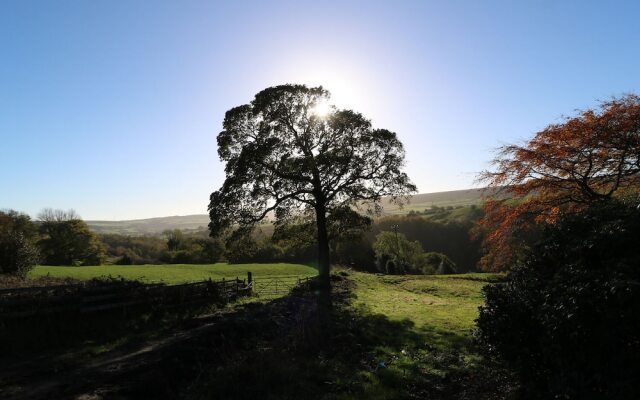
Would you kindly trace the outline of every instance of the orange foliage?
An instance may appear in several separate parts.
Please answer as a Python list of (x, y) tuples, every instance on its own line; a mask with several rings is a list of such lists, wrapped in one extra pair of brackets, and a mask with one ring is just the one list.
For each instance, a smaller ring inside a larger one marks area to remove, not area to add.
[(493, 162), (494, 169), (480, 174), (479, 180), (487, 184), (495, 195), (485, 203), (485, 217), (480, 220), (476, 232), (483, 232), (485, 253), (480, 266), (487, 270), (506, 270), (520, 257), (535, 234), (540, 224), (551, 223), (564, 213), (577, 212), (589, 205), (608, 200), (615, 196), (638, 192), (640, 177), (640, 96), (628, 95), (601, 104), (598, 109), (579, 112), (577, 116), (565, 119), (563, 123), (550, 125), (522, 145), (507, 145), (499, 148)]

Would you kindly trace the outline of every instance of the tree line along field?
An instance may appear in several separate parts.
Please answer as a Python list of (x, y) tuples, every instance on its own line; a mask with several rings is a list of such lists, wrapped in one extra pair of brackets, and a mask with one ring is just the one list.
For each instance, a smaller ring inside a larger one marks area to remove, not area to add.
[(246, 278), (248, 272), (252, 272), (254, 277), (263, 277), (289, 275), (294, 275), (302, 277), (315, 276), (318, 271), (306, 265), (281, 263), (263, 264), (237, 264), (217, 263), (206, 265), (181, 264), (124, 266), (110, 265), (77, 267), (73, 266), (37, 266), (29, 273), (28, 278), (52, 277), (57, 278), (68, 278), (82, 280), (105, 277), (123, 278), (129, 280), (137, 280), (147, 283), (155, 283), (162, 282), (168, 284), (176, 284), (200, 281), (209, 279), (213, 280), (239, 278)]

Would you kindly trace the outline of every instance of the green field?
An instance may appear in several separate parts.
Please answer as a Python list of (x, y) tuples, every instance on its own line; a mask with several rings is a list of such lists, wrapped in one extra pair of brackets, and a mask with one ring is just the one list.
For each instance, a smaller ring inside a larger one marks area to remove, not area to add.
[[(216, 357), (216, 349), (199, 359), (189, 352), (171, 362), (179, 367), (189, 365), (196, 359), (203, 362), (203, 377), (189, 384), (185, 397), (210, 398), (222, 394), (232, 398), (237, 392), (237, 382), (249, 379), (255, 393), (278, 393), (286, 398), (323, 398), (329, 389), (334, 399), (365, 399), (369, 400), (427, 398), (493, 398), (503, 390), (505, 376), (482, 357), (471, 338), (479, 306), (483, 303), (482, 288), (504, 278), (503, 274), (415, 275), (395, 276), (360, 272), (335, 267), (334, 304), (330, 318), (318, 329), (313, 292), (283, 300), (253, 299), (228, 305), (219, 315), (207, 309), (208, 318), (219, 318), (209, 331), (196, 329), (192, 331), (224, 334), (227, 357)], [(161, 265), (70, 267), (38, 266), (29, 277), (53, 276), (86, 279), (103, 276), (122, 277), (150, 282), (178, 283), (208, 279), (244, 277), (249, 270), (256, 278), (283, 275), (312, 276), (318, 272), (310, 267), (297, 264), (215, 264), (211, 265)], [(174, 336), (182, 327), (175, 320), (169, 318), (141, 328), (82, 343), (74, 353), (79, 366), (90, 360), (120, 360), (124, 351), (134, 352), (140, 346)], [(203, 348), (193, 345), (202, 340), (211, 341), (195, 332), (192, 337), (185, 334), (183, 348)], [(204, 318), (188, 321), (189, 327), (212, 322)], [(162, 359), (163, 346), (155, 349), (154, 358)], [(329, 349), (317, 356), (319, 343)]]
[(243, 280), (249, 271), (256, 277), (289, 275), (306, 276), (313, 276), (317, 274), (317, 270), (306, 265), (281, 263), (265, 264), (236, 264), (218, 263), (206, 265), (175, 264), (167, 265), (143, 265), (121, 266), (114, 265), (98, 266), (84, 266), (80, 267), (68, 266), (38, 266), (29, 273), (29, 278), (48, 276), (59, 278), (70, 278), (84, 280), (100, 277), (120, 277), (131, 280), (139, 280), (145, 282), (163, 282), (169, 284), (187, 283), (209, 279), (233, 278), (238, 277)]
[[(304, 300), (278, 308), (277, 303), (265, 305), (268, 317), (281, 321), (291, 318), (293, 324), (280, 323), (276, 336), (265, 345), (261, 336), (253, 335), (243, 338), (242, 348), (235, 353), (232, 360), (211, 370), (209, 377), (194, 386), (195, 398), (233, 397), (235, 387), (229, 383), (248, 379), (255, 393), (278, 393), (272, 398), (320, 398), (380, 400), (387, 399), (450, 398), (477, 399), (500, 398), (500, 374), (488, 366), (475, 347), (472, 334), (479, 307), (483, 302), (482, 287), (503, 278), (501, 274), (471, 274), (428, 276), (391, 276), (338, 269), (334, 285), (334, 305), (332, 316), (320, 330), (329, 350), (318, 355), (313, 345), (319, 331), (299, 328), (313, 326), (313, 314)], [(247, 331), (261, 332), (265, 323), (252, 316), (246, 320), (255, 321), (256, 327)], [(294, 326), (289, 332), (282, 326)]]
[(383, 315), (392, 320), (410, 322), (413, 331), (420, 334), (426, 333), (460, 338), (469, 338), (474, 326), (474, 321), (478, 314), (478, 308), (484, 301), (480, 290), (488, 283), (502, 279), (502, 274), (492, 274), (476, 273), (453, 275), (429, 275), (423, 276), (409, 275), (401, 276), (379, 275), (353, 272), (351, 277), (357, 283), (355, 307), (363, 307), (370, 313)]
[[(363, 395), (356, 398), (378, 399), (399, 398), (432, 398), (433, 392), (413, 393), (407, 388), (413, 387), (432, 388), (442, 384), (452, 387), (453, 393), (466, 392), (475, 393), (475, 386), (494, 380), (492, 371), (486, 369), (472, 339), (472, 334), (478, 314), (478, 307), (483, 303), (482, 288), (503, 278), (502, 274), (472, 274), (417, 276), (394, 276), (349, 272), (349, 278), (356, 283), (355, 294), (351, 307), (368, 341), (375, 344), (370, 354), (376, 362), (384, 362), (385, 370), (361, 370)], [(456, 393), (450, 398), (458, 398)], [(476, 398), (474, 393), (468, 398)]]

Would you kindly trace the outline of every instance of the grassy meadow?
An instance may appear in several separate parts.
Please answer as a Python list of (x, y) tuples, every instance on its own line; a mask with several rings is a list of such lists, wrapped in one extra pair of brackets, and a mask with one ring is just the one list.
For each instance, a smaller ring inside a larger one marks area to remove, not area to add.
[(481, 290), (487, 283), (494, 282), (502, 278), (503, 274), (494, 274), (476, 273), (453, 275), (382, 275), (353, 272), (351, 276), (356, 283), (354, 306), (363, 307), (370, 313), (383, 315), (392, 320), (409, 321), (416, 333), (427, 332), (464, 337), (469, 337), (474, 325), (474, 321), (478, 314), (478, 308), (483, 302)]
[[(354, 295), (347, 312), (358, 325), (355, 335), (358, 343), (368, 343), (364, 358), (356, 365), (346, 366), (345, 371), (356, 367), (355, 379), (348, 384), (336, 376), (333, 385), (351, 387), (355, 393), (344, 393), (336, 397), (347, 399), (434, 398), (485, 398), (487, 391), (495, 395), (502, 390), (511, 391), (502, 373), (489, 368), (478, 351), (472, 337), (479, 306), (483, 303), (482, 288), (503, 278), (502, 274), (473, 274), (418, 276), (394, 276), (353, 272), (349, 272), (349, 279), (355, 283)], [(353, 328), (345, 329), (345, 334), (351, 334)]]
[(81, 280), (87, 280), (100, 277), (106, 277), (123, 278), (129, 280), (138, 280), (148, 283), (157, 283), (176, 284), (200, 281), (208, 279), (216, 280), (224, 278), (246, 278), (248, 272), (252, 272), (253, 276), (257, 278), (262, 277), (288, 275), (313, 276), (317, 275), (317, 270), (306, 265), (281, 263), (263, 264), (237, 264), (217, 263), (205, 265), (183, 264), (151, 265), (139, 265), (121, 266), (117, 265), (87, 266), (78, 267), (74, 266), (38, 266), (29, 273), (28, 278), (52, 277), (57, 278), (69, 278)]
[[(284, 297), (246, 299), (227, 305), (217, 311), (215, 307), (196, 312), (197, 318), (169, 314), (129, 316), (128, 320), (101, 332), (99, 336), (78, 337), (71, 345), (63, 343), (52, 347), (55, 356), (44, 364), (59, 366), (55, 351), (65, 351), (65, 368), (81, 371), (85, 363), (100, 362), (106, 365), (117, 364), (130, 375), (138, 377), (142, 370), (167, 371), (176, 389), (188, 398), (259, 398), (261, 393), (270, 393), (272, 398), (325, 398), (328, 393), (335, 399), (446, 398), (487, 398), (484, 394), (502, 392), (504, 380), (500, 372), (487, 367), (473, 343), (472, 334), (479, 307), (483, 302), (482, 287), (502, 279), (502, 274), (414, 275), (396, 276), (367, 273), (336, 267), (334, 285), (335, 301), (331, 320), (321, 327), (317, 327), (316, 294), (312, 291)], [(39, 266), (28, 276), (33, 279), (45, 277), (84, 279), (109, 276), (152, 282), (178, 283), (211, 279), (245, 277), (250, 270), (256, 278), (287, 275), (314, 276), (318, 271), (308, 266), (296, 264), (219, 264), (210, 265), (154, 265), (74, 267), (66, 266)], [(127, 398), (128, 390), (150, 390), (146, 374), (141, 382), (111, 385), (106, 381), (90, 385), (104, 384)], [(81, 393), (86, 387), (82, 382), (71, 384), (64, 377), (55, 379), (57, 393)], [(140, 347), (151, 351), (122, 365), (122, 354), (139, 354)], [(237, 381), (252, 381), (243, 394), (237, 393)], [(30, 385), (50, 385), (48, 375), (43, 375), (41, 380)], [(100, 326), (112, 326), (108, 317)], [(167, 394), (158, 388), (158, 399)], [(190, 371), (180, 375), (175, 371)]]
[[(488, 366), (474, 344), (472, 334), (479, 307), (483, 301), (481, 288), (502, 278), (501, 274), (471, 274), (428, 276), (390, 276), (338, 269), (334, 287), (335, 300), (332, 319), (324, 325), (320, 340), (314, 330), (299, 328), (313, 326), (313, 308), (306, 300), (265, 304), (267, 311), (243, 319), (251, 321), (250, 326), (260, 327), (242, 338), (241, 346), (218, 369), (208, 368), (206, 378), (192, 386), (187, 395), (196, 398), (257, 398), (259, 393), (269, 393), (272, 398), (295, 398), (376, 399), (450, 398), (473, 399), (501, 398), (502, 394), (509, 392), (508, 381), (501, 372)], [(232, 383), (245, 379), (252, 381), (251, 392), (239, 395)], [(271, 319), (279, 321), (278, 327), (267, 340), (259, 335), (269, 335), (268, 327)], [(318, 355), (314, 343), (324, 340), (323, 351)], [(291, 326), (287, 329), (287, 317)]]

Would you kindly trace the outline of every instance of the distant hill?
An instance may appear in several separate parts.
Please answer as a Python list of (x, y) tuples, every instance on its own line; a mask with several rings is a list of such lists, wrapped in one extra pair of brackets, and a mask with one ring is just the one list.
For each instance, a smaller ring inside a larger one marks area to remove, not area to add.
[(179, 229), (185, 231), (193, 231), (207, 228), (209, 221), (209, 216), (206, 214), (199, 214), (195, 215), (160, 217), (146, 219), (115, 221), (86, 221), (90, 228), (98, 233), (116, 233), (126, 235), (152, 235), (161, 233), (165, 230), (170, 229)]
[[(186, 231), (193, 231), (206, 229), (209, 222), (209, 216), (205, 214), (196, 214), (196, 215), (162, 217), (135, 220), (113, 221), (86, 221), (90, 228), (98, 233), (114, 233), (126, 235), (153, 235), (161, 233), (168, 229), (180, 229)], [(483, 189), (468, 189), (464, 190), (419, 194), (412, 196), (409, 204), (405, 205), (403, 209), (399, 209), (396, 205), (390, 203), (388, 199), (382, 199), (383, 214), (390, 215), (406, 214), (411, 211), (422, 211), (432, 207), (463, 206), (480, 203)]]
[(474, 204), (480, 204), (484, 188), (478, 189), (469, 189), (452, 191), (418, 194), (411, 197), (410, 202), (401, 209), (397, 206), (390, 203), (388, 199), (384, 198), (382, 202), (383, 208), (383, 214), (405, 214), (411, 211), (422, 211), (435, 206), (439, 207), (456, 206), (466, 206)]

